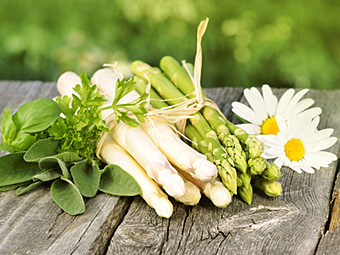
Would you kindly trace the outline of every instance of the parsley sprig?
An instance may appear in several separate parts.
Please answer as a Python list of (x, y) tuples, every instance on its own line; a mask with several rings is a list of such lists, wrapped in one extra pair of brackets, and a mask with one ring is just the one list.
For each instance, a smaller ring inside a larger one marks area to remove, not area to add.
[[(48, 130), (48, 134), (56, 140), (60, 141), (58, 151), (68, 151), (75, 152), (82, 157), (89, 159), (94, 159), (97, 143), (101, 133), (109, 130), (107, 126), (101, 117), (102, 110), (113, 109), (117, 123), (123, 122), (130, 126), (138, 126), (140, 122), (144, 122), (144, 116), (146, 112), (145, 106), (147, 95), (145, 94), (130, 103), (122, 104), (118, 104), (119, 100), (127, 94), (135, 89), (135, 83), (132, 77), (130, 80), (123, 79), (117, 81), (115, 96), (112, 105), (103, 107), (104, 103), (108, 101), (105, 98), (99, 91), (95, 85), (91, 85), (85, 73), (80, 76), (82, 85), (79, 84), (75, 86), (74, 91), (78, 94), (73, 94), (71, 98), (67, 96), (61, 97), (57, 97), (56, 101), (60, 108), (61, 112), (64, 116), (59, 118)], [(137, 120), (129, 116), (131, 113), (136, 116)]]
[[(121, 80), (117, 80), (115, 91), (115, 97), (111, 106), (104, 108), (105, 109), (113, 109), (114, 111), (116, 120), (118, 124), (122, 121), (128, 125), (134, 127), (138, 126), (140, 121), (142, 124), (144, 121), (144, 117), (147, 111), (145, 108), (147, 94), (144, 94), (129, 103), (119, 104), (120, 99), (121, 99), (136, 88), (134, 78), (133, 76), (130, 80), (123, 79)], [(139, 122), (136, 121), (134, 118), (129, 116), (131, 113), (136, 116)]]

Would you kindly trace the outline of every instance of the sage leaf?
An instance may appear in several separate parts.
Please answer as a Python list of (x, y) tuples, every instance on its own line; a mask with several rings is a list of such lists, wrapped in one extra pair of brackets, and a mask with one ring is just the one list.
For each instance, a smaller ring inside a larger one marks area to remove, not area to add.
[(66, 212), (71, 215), (75, 215), (83, 213), (85, 210), (85, 206), (84, 201), (81, 194), (76, 186), (70, 180), (63, 178), (56, 180), (52, 183), (50, 190), (50, 193), (52, 198), (57, 205)]
[(139, 186), (135, 180), (127, 173), (117, 165), (109, 164), (102, 171), (100, 183), (99, 190), (105, 193), (118, 196), (134, 196), (140, 194), (141, 190)]
[(41, 158), (43, 159), (39, 160), (38, 164), (40, 168), (45, 170), (52, 169), (60, 169), (62, 174), (65, 178), (70, 179), (70, 174), (65, 162), (64, 162), (55, 156), (48, 156), (50, 157)]
[(79, 162), (72, 166), (70, 170), (73, 180), (75, 184), (79, 189), (79, 190), (83, 196), (87, 197), (91, 197), (95, 196), (97, 192), (99, 187), (100, 177), (100, 170), (98, 164), (94, 162), (92, 163), (91, 163), (86, 160)]
[(37, 181), (39, 182), (34, 182), (27, 185), (23, 185), (19, 187), (16, 191), (16, 195), (18, 196), (28, 192), (42, 185), (44, 183), (41, 181)]
[(72, 162), (76, 162), (81, 160), (84, 159), (77, 154), (78, 153), (73, 152), (69, 152), (65, 151), (67, 152), (62, 152), (54, 156), (57, 158), (61, 160), (66, 163)]
[(52, 99), (48, 98), (40, 98), (27, 103), (21, 106), (18, 110), (13, 116), (13, 120), (18, 130), (28, 133), (34, 133), (42, 131), (46, 129), (55, 122), (55, 120), (59, 117), (60, 113), (60, 109), (57, 103), (55, 103)]
[(58, 178), (62, 176), (61, 175), (57, 170), (53, 169), (49, 169), (41, 173), (34, 176), (33, 176), (32, 180), (34, 181), (38, 181), (39, 180), (45, 182), (53, 180)]
[(1, 138), (2, 142), (7, 143), (5, 144), (10, 144), (11, 141), (15, 139), (17, 131), (16, 127), (12, 119), (12, 117), (10, 109), (7, 106), (4, 111), (2, 116), (1, 129)]
[(31, 180), (33, 176), (34, 176), (42, 172), (37, 163), (25, 162), (23, 158), (24, 153), (14, 153), (12, 154), (6, 155), (0, 158), (0, 186), (5, 186), (14, 184), (21, 183)]
[(4, 186), (0, 186), (0, 192), (5, 191), (13, 190), (21, 186), (22, 185), (28, 184), (32, 182), (29, 181), (28, 182), (20, 183), (13, 184)]
[(28, 162), (37, 162), (41, 159), (46, 157), (55, 155), (57, 154), (56, 150), (57, 150), (58, 144), (59, 142), (52, 139), (52, 138), (48, 138), (46, 139), (42, 139), (34, 143), (27, 151), (24, 156), (24, 160)]

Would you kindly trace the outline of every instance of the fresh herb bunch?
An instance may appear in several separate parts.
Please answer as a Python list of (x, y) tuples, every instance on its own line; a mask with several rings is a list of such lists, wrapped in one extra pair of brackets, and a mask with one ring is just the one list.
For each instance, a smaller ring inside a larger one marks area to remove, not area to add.
[(61, 112), (64, 116), (57, 119), (55, 123), (48, 129), (49, 136), (60, 141), (58, 151), (70, 151), (75, 152), (82, 157), (89, 159), (93, 158), (96, 150), (97, 142), (101, 132), (108, 131), (108, 128), (101, 117), (102, 107), (106, 100), (100, 93), (95, 85), (91, 85), (85, 73), (81, 74), (81, 85), (79, 84), (75, 86), (74, 91), (78, 94), (73, 94), (72, 98), (67, 96), (61, 97), (57, 97), (56, 101), (60, 108)]
[(5, 150), (11, 153), (0, 158), (0, 191), (17, 189), (17, 196), (32, 190), (45, 183), (51, 183), (50, 193), (52, 198), (58, 206), (71, 215), (81, 214), (85, 211), (84, 197), (94, 197), (99, 190), (112, 195), (129, 196), (140, 194), (140, 187), (133, 178), (117, 165), (110, 164), (100, 169), (98, 160), (95, 155), (98, 140), (101, 133), (110, 130), (102, 119), (102, 111), (111, 109), (115, 112), (117, 124), (122, 121), (131, 126), (136, 126), (140, 124), (129, 114), (133, 113), (140, 122), (144, 122), (146, 94), (127, 104), (118, 104), (121, 98), (136, 88), (134, 79), (126, 80), (119, 80), (116, 85), (116, 92), (114, 102), (108, 106), (103, 106), (107, 100), (100, 93), (95, 85), (91, 85), (85, 73), (81, 76), (81, 84), (77, 84), (74, 88), (75, 94), (71, 96), (57, 97), (55, 103), (52, 99), (46, 98), (37, 99), (21, 106), (16, 113), (12, 116), (9, 107), (4, 110), (1, 126), (1, 137), (0, 150)]

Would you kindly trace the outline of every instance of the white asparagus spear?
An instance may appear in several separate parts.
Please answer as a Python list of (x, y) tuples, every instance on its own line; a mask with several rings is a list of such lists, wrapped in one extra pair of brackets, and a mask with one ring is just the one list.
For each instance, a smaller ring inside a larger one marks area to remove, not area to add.
[[(119, 166), (133, 177), (139, 185), (141, 187), (143, 199), (153, 208), (154, 208), (157, 214), (162, 217), (168, 218), (172, 215), (173, 207), (167, 196), (159, 187), (154, 181), (150, 179), (142, 168), (133, 158), (108, 136), (107, 136), (101, 148), (100, 154), (103, 159), (107, 163), (115, 164)], [(62, 96), (71, 96), (74, 92), (72, 88), (74, 86), (81, 83), (80, 78), (78, 75), (72, 72), (67, 72), (60, 76), (57, 82), (57, 88), (59, 92)]]
[[(181, 170), (189, 172), (194, 178), (205, 182), (214, 179), (217, 175), (217, 169), (214, 164), (207, 160), (206, 156), (196, 151), (180, 139), (171, 128), (167, 122), (158, 120), (151, 120), (141, 125), (156, 145), (172, 164)], [(105, 68), (97, 70), (91, 79), (92, 82), (96, 84), (100, 91), (111, 101), (114, 99), (114, 87), (118, 77), (112, 69)], [(123, 98), (119, 103), (128, 103), (140, 97), (136, 91), (132, 91)]]
[(208, 182), (203, 182), (194, 178), (189, 174), (185, 172), (179, 170), (179, 171), (183, 176), (186, 179), (191, 182), (198, 187), (199, 187), (202, 193), (211, 200), (216, 207), (224, 208), (230, 204), (232, 200), (232, 197), (229, 191), (217, 177), (212, 180)]
[(121, 122), (112, 129), (110, 134), (119, 145), (129, 152), (132, 157), (143, 167), (149, 176), (162, 186), (165, 191), (170, 195), (176, 198), (181, 197), (185, 194), (185, 188), (183, 180), (178, 174), (168, 161), (166, 157), (163, 155), (141, 127), (131, 127), (122, 122)]
[(101, 149), (100, 154), (104, 161), (109, 164), (115, 164), (119, 166), (132, 176), (140, 186), (142, 191), (141, 196), (151, 207), (155, 209), (156, 213), (161, 217), (169, 218), (172, 214), (173, 210), (173, 207), (167, 196), (159, 187), (145, 172), (141, 166), (124, 150), (115, 142), (114, 142), (110, 136), (107, 136), (103, 144)]
[(194, 178), (204, 182), (207, 182), (217, 177), (217, 169), (214, 164), (207, 160), (206, 156), (196, 151), (188, 145), (181, 140), (167, 122), (153, 119), (149, 118), (142, 126), (142, 127), (152, 139), (159, 149), (165, 154), (169, 161), (173, 164), (178, 168), (191, 174)]

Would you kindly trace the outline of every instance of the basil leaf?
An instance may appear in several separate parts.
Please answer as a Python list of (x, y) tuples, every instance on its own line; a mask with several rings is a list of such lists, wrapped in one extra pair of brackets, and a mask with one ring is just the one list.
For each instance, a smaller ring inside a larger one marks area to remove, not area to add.
[(139, 186), (135, 180), (127, 173), (117, 165), (109, 164), (102, 171), (101, 179), (99, 189), (101, 191), (112, 195), (123, 196), (134, 196), (140, 194), (141, 190)]
[(65, 162), (64, 162), (55, 156), (48, 156), (50, 157), (41, 158), (43, 159), (39, 160), (38, 164), (40, 168), (45, 170), (52, 169), (60, 169), (62, 173), (62, 174), (65, 178), (70, 179), (70, 174)]
[(3, 113), (1, 125), (1, 138), (2, 142), (7, 143), (5, 144), (10, 144), (11, 141), (15, 139), (17, 131), (17, 129), (12, 119), (12, 117), (10, 109), (7, 106), (4, 111)]
[(85, 210), (85, 206), (84, 201), (81, 194), (76, 186), (71, 181), (67, 179), (61, 178), (62, 179), (55, 180), (52, 184), (50, 189), (50, 193), (52, 198), (57, 205), (66, 212), (71, 215), (75, 215), (83, 213)]
[(29, 134), (23, 132), (19, 132), (16, 137), (14, 141), (11, 142), (10, 146), (14, 148), (16, 152), (20, 152), (25, 151), (36, 141), (35, 137)]
[(49, 169), (41, 173), (34, 176), (33, 176), (32, 180), (35, 181), (41, 180), (41, 181), (45, 182), (53, 180), (58, 178), (62, 175), (59, 172), (54, 169)]
[(15, 148), (14, 148), (11, 146), (4, 143), (0, 143), (0, 151), (7, 151), (11, 153), (15, 152)]
[(34, 133), (42, 131), (46, 129), (55, 122), (55, 120), (59, 117), (60, 113), (60, 109), (58, 105), (52, 99), (48, 98), (40, 98), (25, 104), (21, 106), (18, 110), (13, 116), (13, 120), (18, 130), (29, 133)]
[(82, 195), (86, 197), (91, 197), (95, 196), (97, 192), (99, 187), (100, 177), (100, 170), (98, 164), (94, 162), (91, 164), (86, 160), (79, 162), (72, 166), (70, 170), (73, 180), (75, 184), (79, 189)]
[(41, 181), (37, 181), (39, 182), (34, 182), (27, 185), (23, 185), (19, 187), (16, 191), (16, 195), (18, 196), (28, 192), (42, 185), (44, 183)]
[(33, 176), (35, 176), (43, 171), (38, 167), (38, 164), (34, 163), (25, 162), (23, 158), (23, 153), (15, 153), (13, 154), (6, 155), (0, 158), (0, 186), (5, 186), (14, 184), (21, 183), (31, 180)]
[(50, 138), (46, 138), (48, 139), (43, 139), (36, 142), (28, 149), (24, 156), (24, 160), (28, 162), (38, 162), (40, 159), (57, 154), (56, 150), (59, 142), (54, 140)]

